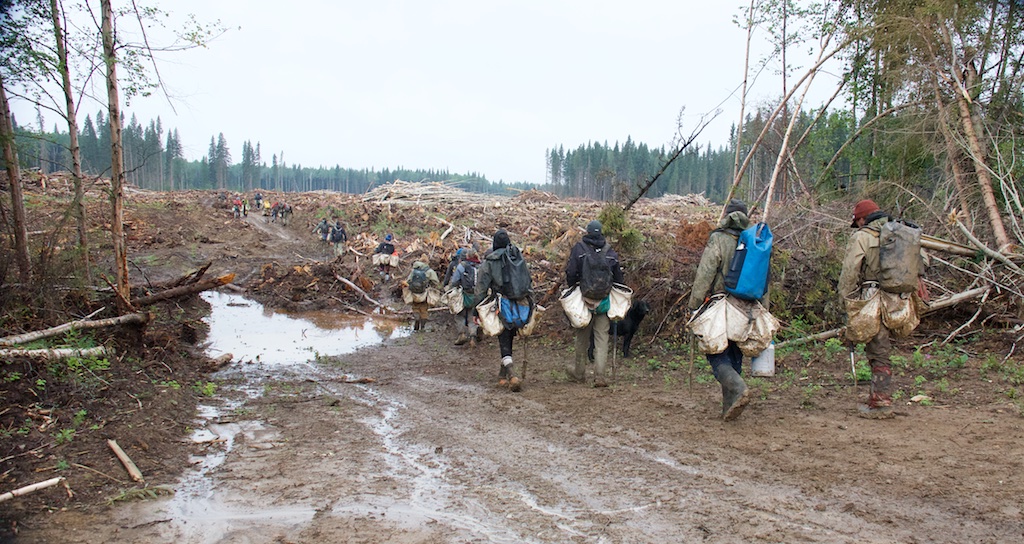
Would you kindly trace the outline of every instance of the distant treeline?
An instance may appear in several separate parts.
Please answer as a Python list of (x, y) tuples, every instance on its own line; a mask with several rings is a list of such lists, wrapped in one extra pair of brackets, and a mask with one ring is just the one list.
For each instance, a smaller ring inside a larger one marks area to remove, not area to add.
[[(447, 181), (473, 192), (499, 193), (514, 189), (540, 189), (567, 197), (582, 197), (603, 200), (621, 200), (625, 194), (634, 195), (638, 185), (654, 177), (674, 150), (665, 146), (653, 148), (628, 138), (621, 144), (591, 142), (568, 151), (562, 146), (547, 151), (546, 180), (535, 182), (495, 183), (480, 173), (455, 174), (446, 170), (395, 168), (378, 170), (286, 164), (283, 152), (273, 153), (268, 164), (259, 143), (243, 142), (241, 162), (234, 162), (223, 134), (211, 138), (207, 154), (197, 161), (184, 160), (178, 130), (165, 130), (159, 118), (144, 127), (133, 115), (123, 130), (125, 162), (129, 182), (140, 188), (158, 190), (215, 189), (240, 192), (257, 190), (300, 191), (328, 190), (355, 194), (397, 179), (416, 182)], [(806, 142), (796, 150), (794, 161), (781, 177), (777, 190), (780, 195), (812, 189), (824, 181), (829, 188), (845, 187), (854, 170), (849, 158), (837, 162), (825, 176), (822, 169), (854, 130), (851, 114), (842, 111), (824, 115), (805, 138)], [(646, 196), (657, 197), (666, 194), (704, 193), (711, 200), (722, 201), (731, 186), (736, 159), (735, 128), (730, 143), (716, 148), (709, 144), (691, 146), (662, 174)], [(24, 166), (44, 171), (69, 170), (68, 133), (55, 126), (53, 132), (41, 133), (16, 126), (20, 160)], [(84, 118), (80, 138), (83, 169), (89, 176), (106, 175), (110, 165), (109, 125), (102, 111)], [(770, 179), (781, 143), (781, 127), (770, 128), (752, 159), (739, 194), (747, 198), (755, 197)], [(758, 111), (748, 116), (743, 126), (743, 157), (764, 127), (767, 111)], [(813, 117), (811, 112), (800, 113), (795, 134), (800, 135)], [(873, 167), (862, 160), (859, 176), (869, 175)], [(872, 157), (877, 169), (886, 162), (884, 155)], [(845, 156), (857, 159), (858, 147), (853, 146)]]

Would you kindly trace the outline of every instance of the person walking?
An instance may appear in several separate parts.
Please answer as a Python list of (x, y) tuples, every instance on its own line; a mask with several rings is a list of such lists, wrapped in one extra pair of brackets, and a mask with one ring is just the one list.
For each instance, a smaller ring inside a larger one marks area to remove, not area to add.
[(329, 240), (329, 238), (331, 227), (326, 217), (321, 220), (317, 225), (315, 225), (312, 231), (314, 233), (319, 234), (322, 242), (327, 243)]
[[(699, 264), (691, 291), (688, 307), (694, 314), (712, 296), (726, 293), (725, 278), (735, 251), (740, 233), (750, 225), (746, 204), (739, 199), (732, 199), (725, 207), (725, 214), (718, 226), (709, 236)], [(716, 380), (722, 385), (722, 419), (728, 422), (739, 417), (748, 403), (750, 392), (741, 376), (743, 353), (736, 342), (729, 340), (726, 349), (719, 353), (710, 353), (706, 354)], [(766, 292), (760, 303), (767, 307), (768, 293)]]
[[(533, 307), (529, 295), (529, 275), (519, 249), (512, 243), (506, 230), (500, 228), (493, 236), (492, 249), (486, 256), (478, 271), (474, 297), (477, 304), (483, 301), (489, 293), (502, 296), (509, 302), (515, 303), (524, 302), (529, 305), (531, 312)], [(499, 386), (508, 386), (514, 393), (522, 390), (522, 380), (515, 375), (513, 364), (513, 340), (519, 330), (506, 322), (498, 336), (501, 360), (499, 370)], [(518, 292), (525, 281), (527, 294)], [(525, 279), (520, 276), (522, 270), (527, 270)]]
[(452, 258), (447, 267), (442, 283), (442, 287), (447, 287), (451, 284), (453, 287), (455, 284), (452, 280), (452, 276), (456, 268), (461, 262), (467, 249), (460, 247)]
[(441, 284), (435, 271), (426, 263), (422, 261), (416, 261), (406, 281), (406, 287), (410, 292), (410, 296), (414, 317), (414, 331), (418, 331), (424, 328), (426, 322), (429, 318), (429, 301), (428, 290), (437, 289)]
[(605, 372), (609, 343), (609, 329), (610, 321), (607, 314), (609, 307), (608, 295), (613, 283), (624, 283), (623, 275), (616, 252), (611, 248), (602, 232), (603, 225), (595, 219), (587, 225), (585, 236), (572, 248), (565, 271), (566, 285), (577, 286), (584, 292), (584, 300), (593, 315), (587, 326), (576, 329), (575, 346), (575, 364), (569, 375), (574, 381), (585, 383), (587, 356), (592, 334), (594, 342), (594, 387), (599, 388), (607, 387)]
[[(918, 277), (910, 277), (911, 292), (891, 293), (885, 291), (888, 287), (884, 282), (885, 272), (880, 254), (880, 237), (884, 226), (894, 219), (871, 200), (865, 198), (854, 206), (851, 228), (857, 229), (848, 242), (838, 283), (838, 290), (848, 314), (848, 321), (852, 324), (856, 316), (858, 324), (863, 324), (864, 315), (858, 315), (864, 301), (883, 296), (878, 317), (872, 316), (872, 325), (879, 331), (866, 341), (865, 353), (868, 358), (872, 376), (867, 404), (859, 405), (859, 416), (871, 419), (888, 419), (893, 417), (891, 389), (892, 374), (890, 356), (892, 335), (902, 336), (910, 334), (919, 321), (914, 320), (904, 327), (898, 326), (898, 320), (885, 314), (902, 316), (912, 314), (916, 317), (916, 304), (920, 299), (920, 292), (913, 291), (913, 285), (926, 268), (927, 260), (921, 247), (907, 246), (903, 270), (916, 270)], [(851, 325), (846, 331), (848, 342), (853, 344), (850, 334), (855, 334)]]
[(454, 345), (463, 345), (469, 342), (471, 347), (475, 347), (480, 331), (476, 322), (476, 301), (475, 292), (480, 261), (479, 256), (475, 250), (469, 248), (459, 250), (462, 254), (460, 261), (452, 273), (450, 282), (452, 287), (462, 287), (463, 309), (459, 315), (456, 323), (459, 334)]
[(331, 229), (331, 233), (330, 237), (331, 241), (334, 245), (334, 252), (336, 256), (342, 256), (346, 251), (347, 234), (339, 219), (335, 223)]
[(395, 247), (393, 243), (393, 235), (388, 233), (383, 241), (379, 244), (374, 253), (372, 260), (375, 264), (378, 264), (380, 277), (386, 281), (390, 281), (390, 274), (392, 257), (395, 252)]

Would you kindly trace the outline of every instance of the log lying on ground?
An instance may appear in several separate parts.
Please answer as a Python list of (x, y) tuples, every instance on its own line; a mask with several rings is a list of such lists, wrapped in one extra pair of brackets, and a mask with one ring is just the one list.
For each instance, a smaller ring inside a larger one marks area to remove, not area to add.
[(144, 297), (139, 297), (131, 301), (137, 307), (152, 304), (156, 302), (189, 295), (212, 289), (232, 282), (236, 276), (233, 272), (220, 277), (166, 290), (156, 294)]
[(130, 458), (118, 444), (115, 440), (109, 439), (107, 441), (109, 447), (113, 450), (115, 454), (124, 466), (133, 480), (137, 482), (141, 482), (145, 481), (141, 472)]
[(930, 235), (922, 235), (921, 244), (923, 248), (941, 251), (952, 254), (970, 257), (974, 257), (981, 251), (971, 247), (956, 243), (947, 241)]
[(0, 502), (3, 502), (13, 498), (29, 494), (33, 492), (51, 487), (59, 484), (66, 479), (63, 477), (56, 477), (51, 479), (19, 488), (6, 493), (0, 494)]
[(102, 347), (87, 348), (83, 349), (73, 348), (39, 349), (30, 350), (18, 349), (0, 349), (0, 359), (23, 357), (41, 360), (47, 360), (51, 361), (64, 360), (74, 357), (85, 359), (89, 359), (105, 357), (113, 357), (115, 352), (112, 348), (107, 348)]
[[(983, 296), (990, 291), (990, 287), (985, 286), (963, 292), (932, 302), (929, 306), (925, 313), (928, 313), (952, 306), (964, 301)], [(835, 337), (837, 337), (845, 332), (846, 327), (838, 328), (804, 337), (782, 342), (776, 345), (776, 349), (801, 345), (810, 342), (824, 340)]]
[(169, 289), (196, 283), (204, 276), (212, 264), (211, 260), (197, 270), (189, 273), (183, 276), (173, 280), (153, 285), (150, 289), (157, 290), (162, 290)]
[(126, 324), (135, 325), (145, 325), (152, 319), (152, 315), (148, 313), (133, 313), (111, 318), (96, 320), (85, 319), (67, 323), (51, 328), (8, 337), (0, 338), (0, 346), (12, 346), (59, 335), (69, 331), (85, 329), (100, 328)]

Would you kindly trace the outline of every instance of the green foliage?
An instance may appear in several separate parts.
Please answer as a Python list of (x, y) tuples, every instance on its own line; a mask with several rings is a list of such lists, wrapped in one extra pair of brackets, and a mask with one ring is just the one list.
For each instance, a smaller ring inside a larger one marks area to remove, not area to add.
[(63, 459), (59, 459), (61, 460), (58, 460), (55, 467), (58, 471), (62, 471), (67, 470), (70, 468), (70, 464), (67, 460)]
[(193, 388), (197, 393), (203, 396), (210, 397), (214, 396), (216, 392), (217, 388), (217, 384), (213, 382), (209, 382), (197, 381)]
[(635, 253), (642, 245), (646, 239), (638, 229), (630, 226), (625, 213), (621, 206), (610, 202), (604, 206), (598, 216), (598, 220), (602, 223), (603, 233), (608, 237), (613, 237), (617, 242), (617, 250), (627, 254)]
[(83, 409), (76, 412), (73, 417), (72, 421), (74, 426), (77, 427), (81, 426), (84, 422), (87, 416), (87, 411)]
[(175, 494), (172, 488), (164, 486), (153, 486), (142, 488), (134, 488), (123, 490), (117, 495), (112, 497), (107, 500), (108, 505), (113, 505), (114, 503), (133, 500), (143, 500), (154, 499), (163, 496), (170, 496)]
[(55, 439), (55, 444), (59, 446), (63, 444), (70, 443), (73, 439), (76, 433), (74, 429), (66, 428), (58, 431), (51, 436)]

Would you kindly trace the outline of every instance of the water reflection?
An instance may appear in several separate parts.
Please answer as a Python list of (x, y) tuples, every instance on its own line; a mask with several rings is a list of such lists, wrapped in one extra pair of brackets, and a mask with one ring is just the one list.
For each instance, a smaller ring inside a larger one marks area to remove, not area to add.
[(331, 311), (320, 311), (291, 314), (275, 311), (237, 294), (207, 291), (201, 295), (213, 308), (206, 320), (210, 328), (207, 340), (210, 344), (209, 356), (216, 357), (224, 353), (232, 353), (234, 361), (256, 361), (269, 364), (281, 364), (308, 361), (319, 355), (330, 356), (350, 353), (360, 348), (377, 344), (388, 338), (408, 336), (410, 329), (390, 322), (362, 317), (353, 317)]

